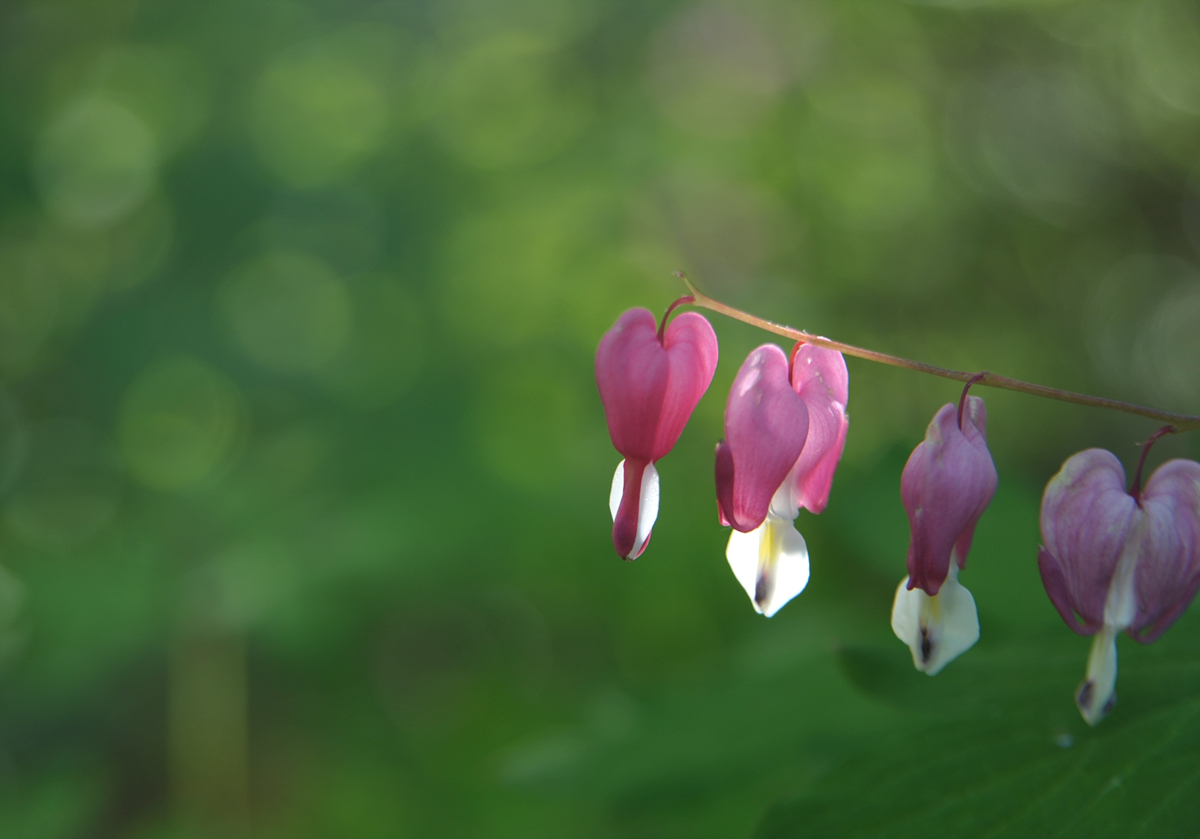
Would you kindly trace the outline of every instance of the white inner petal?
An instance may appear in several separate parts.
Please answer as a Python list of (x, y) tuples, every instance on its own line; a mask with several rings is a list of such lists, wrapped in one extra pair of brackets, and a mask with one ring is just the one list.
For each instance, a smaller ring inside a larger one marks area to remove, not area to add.
[(624, 479), (624, 469), (625, 461), (624, 459), (618, 464), (613, 480), (609, 500), (611, 516), (615, 520), (623, 497)]
[(897, 637), (910, 647), (915, 667), (931, 676), (936, 674), (951, 661), (971, 647), (979, 638), (979, 627), (976, 607), (971, 593), (957, 581), (957, 566), (952, 562), (948, 576), (936, 596), (931, 597), (919, 588), (907, 589), (908, 577), (902, 580), (896, 591), (892, 614), (892, 627)]
[(804, 589), (809, 578), (809, 560), (805, 541), (792, 522), (769, 514), (761, 526), (748, 533), (732, 531), (726, 553), (728, 562), (737, 579), (750, 598), (753, 606), (761, 614), (770, 617)]
[(794, 520), (798, 514), (799, 506), (794, 497), (794, 489), (796, 485), (796, 478), (795, 471), (798, 461), (772, 497), (769, 508), (769, 515), (781, 519)]
[(1110, 711), (1115, 700), (1115, 683), (1117, 675), (1117, 666), (1116, 635), (1119, 630), (1107, 625), (1095, 636), (1089, 656), (1086, 677), (1077, 692), (1076, 699), (1080, 712), (1089, 725), (1095, 726)]
[[(759, 548), (762, 532), (766, 525), (765, 520), (763, 525), (748, 533), (732, 530), (726, 552), (727, 559), (736, 579), (754, 603), (759, 564)], [(761, 612), (756, 603), (755, 609)]]
[(659, 506), (660, 487), (659, 476), (655, 467), (652, 463), (647, 465), (642, 478), (639, 502), (637, 533), (634, 549), (628, 557), (635, 560), (644, 551), (657, 517)]
[(895, 594), (891, 618), (891, 625), (896, 636), (913, 651), (914, 665), (919, 669), (923, 669), (923, 656), (920, 649), (920, 626), (919, 617), (921, 604), (919, 596), (925, 594), (919, 589), (908, 590), (909, 575), (901, 580)]
[(1132, 622), (1136, 612), (1134, 585), (1136, 567), (1148, 529), (1145, 513), (1140, 509), (1136, 509), (1134, 515), (1131, 530), (1115, 568), (1106, 599), (1103, 620), (1106, 627), (1113, 627), (1118, 631), (1128, 627)]

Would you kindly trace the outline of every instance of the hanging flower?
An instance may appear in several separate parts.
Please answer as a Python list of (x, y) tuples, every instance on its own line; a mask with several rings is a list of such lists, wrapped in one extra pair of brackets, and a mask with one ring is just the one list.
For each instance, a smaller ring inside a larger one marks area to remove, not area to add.
[(1131, 490), (1126, 492), (1124, 470), (1117, 458), (1107, 450), (1089, 449), (1071, 456), (1046, 487), (1039, 520), (1044, 544), (1039, 550), (1038, 565), (1047, 594), (1067, 625), (1080, 635), (1095, 636), (1084, 679), (1075, 697), (1083, 718), (1093, 726), (1114, 707), (1117, 668), (1116, 635), (1122, 630), (1141, 643), (1153, 642), (1182, 614), (1200, 587), (1200, 464), (1187, 460), (1172, 460), (1162, 465), (1139, 490), (1141, 465)]
[(678, 316), (666, 327), (672, 304), (657, 330), (654, 316), (645, 308), (626, 310), (600, 341), (595, 360), (596, 378), (613, 446), (625, 457), (617, 466), (610, 495), (614, 547), (621, 558), (636, 559), (646, 548), (658, 513), (659, 479), (654, 464), (672, 449), (698, 402), (710, 384), (718, 359), (718, 344), (711, 326), (703, 316), (690, 312)]
[(932, 676), (976, 642), (980, 634), (977, 613), (972, 594), (958, 582), (958, 570), (964, 567), (977, 523), (993, 496), (999, 480), (986, 443), (986, 411), (983, 399), (966, 395), (959, 410), (952, 404), (943, 405), (929, 425), (924, 441), (915, 448), (902, 473), (901, 496), (912, 529), (907, 561), (909, 573), (897, 588), (892, 615), (892, 630), (911, 648), (915, 667)]
[(733, 526), (726, 557), (756, 610), (769, 618), (805, 587), (810, 576), (806, 543), (793, 524), (801, 505), (819, 514), (827, 503), (832, 477), (845, 442), (848, 377), (842, 354), (808, 345), (796, 345), (790, 362), (777, 346), (768, 344), (749, 354), (732, 387), (726, 411), (726, 439), (716, 446), (716, 474), (718, 506), (721, 523)]

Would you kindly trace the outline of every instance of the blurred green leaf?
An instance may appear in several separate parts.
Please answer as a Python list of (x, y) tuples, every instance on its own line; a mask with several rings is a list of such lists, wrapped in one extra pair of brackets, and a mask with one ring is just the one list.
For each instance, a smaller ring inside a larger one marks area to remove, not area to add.
[(904, 665), (908, 658), (873, 649), (846, 649), (838, 656), (851, 681), (867, 694), (907, 710), (903, 723), (861, 755), (838, 764), (793, 800), (773, 806), (754, 835), (760, 839), (783, 839), (787, 837), (1070, 836), (1189, 836), (1200, 816), (1200, 704), (1194, 690), (1200, 671), (1193, 643), (1161, 651), (1139, 649), (1125, 639), (1118, 689), (1120, 700), (1112, 715), (1093, 730), (1086, 727), (1072, 705), (1074, 678), (1082, 672), (1085, 649), (1070, 637), (988, 653), (969, 653), (933, 680)]

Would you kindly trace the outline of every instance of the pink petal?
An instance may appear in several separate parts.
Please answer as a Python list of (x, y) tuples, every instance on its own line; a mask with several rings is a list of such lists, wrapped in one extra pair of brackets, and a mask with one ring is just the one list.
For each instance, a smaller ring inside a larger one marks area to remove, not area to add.
[(902, 473), (901, 495), (910, 522), (911, 538), (907, 560), (910, 589), (919, 587), (931, 596), (937, 593), (948, 574), (953, 554), (963, 567), (975, 526), (994, 494), (998, 479), (986, 442), (986, 410), (982, 399), (968, 396), (961, 431), (958, 425), (956, 405), (946, 404), (940, 409), (928, 427), (925, 440), (913, 451)]
[(848, 397), (848, 373), (843, 355), (839, 352), (807, 344), (797, 344), (793, 350), (791, 362), (791, 377), (793, 389), (800, 395), (808, 410), (809, 430), (803, 451), (793, 470), (793, 499), (796, 505), (819, 515), (826, 507), (834, 474), (843, 452), (848, 426), (845, 410)]
[[(1047, 590), (1060, 613), (1066, 615), (1060, 601), (1081, 617), (1084, 625), (1091, 633), (1103, 622), (1105, 605), (1113, 575), (1130, 533), (1137, 504), (1126, 491), (1124, 470), (1114, 454), (1102, 449), (1089, 449), (1071, 456), (1048, 484), (1042, 502), (1040, 525), (1045, 550), (1054, 560), (1059, 579), (1053, 580), (1054, 591)], [(1073, 629), (1079, 631), (1070, 619), (1066, 621)]]
[(600, 341), (595, 360), (595, 374), (613, 446), (628, 460), (654, 461), (656, 433), (666, 391), (669, 372), (668, 356), (656, 337), (657, 324), (654, 315), (644, 308), (625, 311)]
[(1102, 624), (1100, 620), (1083, 618), (1082, 622), (1075, 613), (1072, 597), (1068, 586), (1066, 573), (1059, 559), (1043, 546), (1039, 548), (1038, 559), (1039, 572), (1048, 595), (1056, 609), (1068, 627), (1080, 635), (1089, 636), (1098, 631)]
[(1164, 464), (1149, 478), (1141, 499), (1147, 525), (1135, 574), (1134, 590), (1138, 609), (1128, 632), (1136, 640), (1146, 643), (1154, 641), (1183, 613), (1200, 587), (1200, 465), (1194, 461), (1176, 459)]
[(725, 441), (721, 440), (716, 444), (715, 455), (715, 479), (717, 492), (718, 515), (720, 524), (727, 527), (733, 524), (726, 514), (726, 508), (732, 510), (733, 506), (732, 498), (734, 479), (734, 465), (732, 452)]
[(664, 336), (665, 347), (657, 339), (657, 323), (653, 314), (641, 308), (626, 311), (602, 339), (596, 354), (595, 373), (613, 446), (628, 459), (652, 462), (662, 458), (673, 447), (695, 407), (711, 381), (718, 355), (716, 337), (707, 321), (695, 312), (679, 315), (668, 327)]
[(669, 365), (666, 390), (654, 442), (653, 459), (658, 460), (672, 449), (696, 406), (710, 384), (718, 362), (718, 346), (716, 336), (709, 322), (697, 313), (689, 312), (677, 316), (669, 325), (664, 334), (664, 342)]
[(727, 522), (740, 532), (748, 532), (758, 527), (766, 517), (772, 497), (787, 477), (803, 450), (809, 427), (808, 410), (789, 382), (787, 358), (779, 347), (769, 343), (754, 350), (745, 361), (733, 383), (725, 414), (726, 441), (718, 446), (716, 469), (718, 506), (722, 522)]

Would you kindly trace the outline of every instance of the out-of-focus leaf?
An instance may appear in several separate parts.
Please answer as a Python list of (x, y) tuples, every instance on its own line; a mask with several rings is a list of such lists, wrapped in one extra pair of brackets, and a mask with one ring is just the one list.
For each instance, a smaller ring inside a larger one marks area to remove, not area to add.
[(1200, 819), (1200, 701), (1194, 690), (1200, 671), (1193, 636), (1185, 631), (1174, 646), (1159, 650), (1123, 643), (1118, 708), (1094, 730), (1087, 727), (1072, 707), (1073, 689), (1083, 670), (1086, 645), (1076, 637), (967, 655), (933, 680), (908, 668), (906, 655), (866, 649), (843, 650), (838, 657), (845, 673), (863, 692), (910, 711), (890, 736), (872, 744), (869, 750), (834, 767), (794, 799), (771, 808), (755, 834), (759, 839), (795, 837), (1060, 836), (1126, 837), (1191, 835)]
[(0, 832), (8, 839), (57, 839), (61, 837), (83, 835), (87, 821), (95, 816), (101, 797), (101, 789), (95, 778), (81, 772), (60, 770), (30, 783), (21, 785), (20, 789), (9, 787), (0, 792)]

